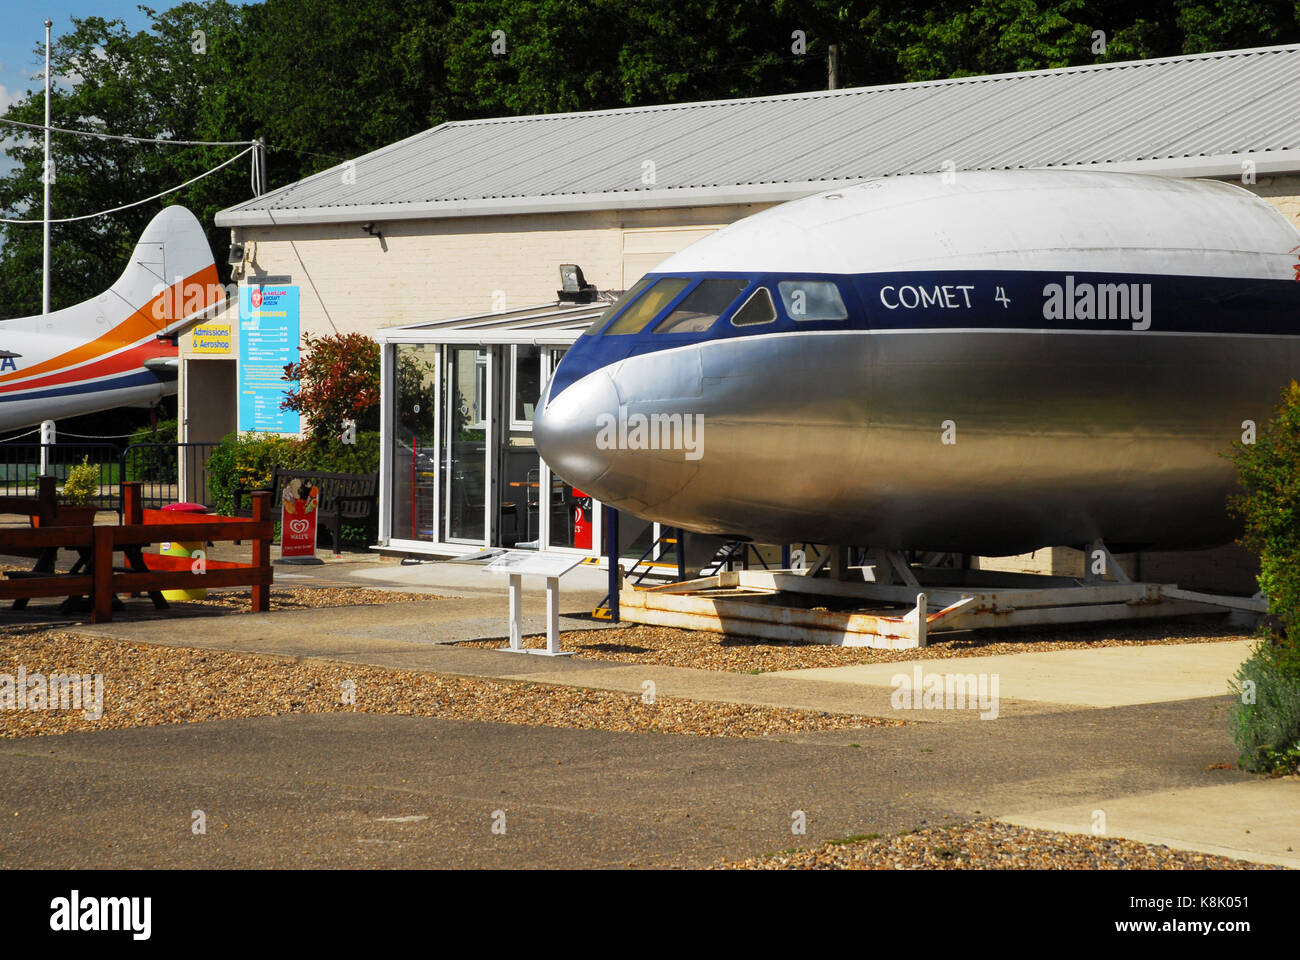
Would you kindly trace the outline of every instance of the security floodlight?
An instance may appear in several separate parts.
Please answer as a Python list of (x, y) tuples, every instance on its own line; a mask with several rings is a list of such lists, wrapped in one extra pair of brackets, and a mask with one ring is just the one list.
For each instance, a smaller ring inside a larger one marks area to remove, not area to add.
[(597, 291), (594, 284), (587, 283), (580, 267), (576, 264), (562, 264), (560, 268), (561, 290), (557, 291), (558, 300), (562, 302), (587, 303), (591, 302), (595, 299)]
[(228, 264), (232, 266), (237, 266), (243, 263), (245, 254), (245, 244), (242, 242), (237, 242), (230, 245), (228, 256)]

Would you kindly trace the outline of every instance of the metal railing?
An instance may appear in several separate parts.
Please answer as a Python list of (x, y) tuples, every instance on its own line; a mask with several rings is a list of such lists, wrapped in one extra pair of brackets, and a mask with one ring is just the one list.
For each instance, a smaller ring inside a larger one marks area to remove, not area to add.
[(0, 496), (35, 496), (38, 491), (38, 478), (44, 473), (54, 476), (61, 488), (71, 467), (87, 462), (98, 471), (98, 491), (89, 502), (98, 509), (121, 513), (121, 485), (123, 481), (140, 481), (142, 506), (154, 508), (181, 501), (212, 504), (207, 462), (217, 443), (134, 443), (121, 450), (112, 443), (12, 443), (0, 444)]
[(121, 466), (124, 479), (141, 483), (142, 506), (156, 508), (175, 502), (196, 502), (210, 505), (213, 501), (207, 468), (208, 460), (217, 443), (134, 443), (127, 446), (121, 456)]
[(35, 496), (38, 489), (38, 477), (45, 473), (54, 476), (60, 485), (67, 479), (68, 471), (74, 466), (87, 462), (98, 470), (98, 492), (89, 503), (102, 510), (119, 510), (122, 462), (119, 449), (111, 443), (9, 443), (0, 445), (0, 493), (11, 496)]

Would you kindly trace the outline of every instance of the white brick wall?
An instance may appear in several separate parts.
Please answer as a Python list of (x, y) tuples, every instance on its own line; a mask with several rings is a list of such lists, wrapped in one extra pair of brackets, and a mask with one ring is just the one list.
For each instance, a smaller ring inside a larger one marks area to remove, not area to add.
[[(761, 204), (718, 207), (375, 222), (384, 240), (366, 235), (358, 223), (242, 229), (241, 235), (249, 244), (252, 265), (247, 274), (289, 275), (300, 288), (302, 328), (305, 332), (373, 332), (380, 327), (511, 309), (554, 300), (559, 285), (558, 268), (562, 262), (579, 263), (588, 281), (605, 290), (625, 290), (625, 234), (654, 229), (665, 256), (711, 230), (762, 209)], [(632, 244), (628, 256), (639, 256), (644, 244)], [(646, 269), (639, 260), (628, 269)]]

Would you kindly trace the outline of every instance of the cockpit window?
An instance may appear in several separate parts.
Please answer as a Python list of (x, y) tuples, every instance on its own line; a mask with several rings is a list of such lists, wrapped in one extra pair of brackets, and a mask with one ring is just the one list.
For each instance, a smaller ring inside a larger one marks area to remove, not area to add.
[(643, 278), (627, 291), (605, 310), (601, 314), (584, 332), (583, 336), (596, 336), (612, 316), (632, 301), (653, 282), (653, 278)]
[(657, 278), (649, 289), (614, 321), (606, 331), (606, 335), (629, 334), (638, 333), (670, 302), (682, 292), (691, 281), (686, 278)]
[(700, 332), (707, 330), (748, 285), (749, 281), (743, 278), (705, 279), (654, 329), (655, 334)]
[(831, 320), (842, 320), (847, 318), (847, 311), (836, 285), (829, 281), (797, 280), (779, 282), (778, 286), (787, 314), (796, 321)]
[(731, 316), (731, 323), (736, 326), (744, 326), (770, 323), (776, 321), (776, 312), (770, 292), (766, 286), (761, 286), (756, 289), (739, 309)]

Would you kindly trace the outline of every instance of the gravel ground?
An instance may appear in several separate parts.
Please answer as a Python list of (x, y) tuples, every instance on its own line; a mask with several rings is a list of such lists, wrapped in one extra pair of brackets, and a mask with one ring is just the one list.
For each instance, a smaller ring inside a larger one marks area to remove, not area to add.
[(815, 850), (793, 851), (721, 864), (723, 869), (1050, 869), (1231, 870), (1283, 868), (1122, 839), (1061, 833), (1020, 827), (987, 820), (928, 828), (895, 836), (851, 838), (826, 844)]
[[(1237, 629), (1211, 620), (1188, 619), (1127, 625), (1104, 624), (1029, 630), (952, 632), (933, 636), (928, 647), (900, 650), (832, 646), (812, 643), (780, 642), (650, 625), (636, 625), (614, 630), (566, 632), (562, 636), (562, 647), (584, 658), (748, 673), (924, 659), (936, 659), (1136, 645), (1197, 643), (1250, 639)], [(545, 647), (544, 636), (525, 637), (525, 647)], [(469, 641), (459, 645), (471, 647), (500, 646), (499, 641)]]
[[(279, 588), (272, 586), (269, 606), (272, 611), (280, 610), (427, 601), (446, 598), (437, 594), (403, 593), (364, 588), (312, 587)], [(243, 612), (251, 612), (251, 589), (239, 589), (227, 591), (211, 591), (206, 600), (187, 600), (182, 603), (233, 609)]]
[[(638, 695), (403, 671), (330, 661), (154, 646), (48, 630), (13, 626), (0, 629), (0, 673), (15, 677), (20, 665), (29, 674), (103, 674), (103, 716), (92, 720), (80, 710), (0, 710), (0, 737), (19, 737), (296, 713), (357, 712), (437, 717), (458, 720), (630, 732), (656, 732), (707, 736), (748, 737), (816, 731), (903, 725), (899, 720), (660, 697), (654, 704), (644, 704)], [(354, 691), (354, 703), (344, 703), (348, 683)]]

